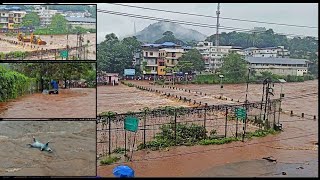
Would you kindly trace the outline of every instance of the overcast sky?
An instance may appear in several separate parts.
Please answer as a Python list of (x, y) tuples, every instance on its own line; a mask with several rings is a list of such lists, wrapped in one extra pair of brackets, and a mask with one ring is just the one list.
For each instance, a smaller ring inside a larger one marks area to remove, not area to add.
[[(318, 4), (314, 3), (247, 3), (220, 3), (220, 17), (236, 18), (240, 19), (278, 23), (301, 25), (316, 27), (318, 27)], [(122, 37), (134, 34), (134, 21), (135, 23), (137, 32), (157, 21), (133, 18), (116, 15), (106, 14), (98, 12), (98, 42), (101, 42), (106, 34), (110, 33), (114, 33), (118, 36)], [(127, 13), (163, 18), (216, 25), (216, 18), (211, 18), (201, 17), (177, 14), (139, 9), (130, 7), (116, 6), (118, 5), (98, 3), (98, 9)], [(184, 12), (214, 16), (216, 17), (217, 3), (166, 3), (127, 3), (130, 5), (169, 10), (174, 11)], [(237, 21), (224, 19), (220, 19), (220, 25), (223, 26), (250, 29), (254, 27), (262, 27), (271, 28), (276, 32), (290, 34), (305, 35), (318, 37), (318, 28), (303, 28), (256, 23)], [(215, 33), (215, 29), (202, 27), (198, 27), (183, 25), (188, 28), (196, 30), (206, 35), (211, 35)], [(219, 30), (222, 31), (230, 32), (227, 30)]]

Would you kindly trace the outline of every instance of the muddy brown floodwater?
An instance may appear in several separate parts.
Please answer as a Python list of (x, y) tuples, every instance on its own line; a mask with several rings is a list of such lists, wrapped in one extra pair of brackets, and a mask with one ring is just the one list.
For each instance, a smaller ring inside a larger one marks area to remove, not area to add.
[(116, 86), (98, 86), (97, 90), (98, 94), (98, 114), (104, 112), (111, 111), (119, 113), (125, 113), (129, 111), (141, 111), (139, 110), (145, 107), (154, 108), (161, 106), (182, 106), (184, 107), (189, 106), (180, 102), (167, 99), (163, 98), (156, 94), (152, 92), (148, 92), (139, 90), (134, 87), (130, 87), (120, 84)]
[(58, 95), (51, 95), (38, 93), (24, 96), (18, 98), (7, 102), (0, 103), (0, 118), (96, 118), (96, 88), (73, 88), (71, 89), (61, 89)]
[[(73, 34), (69, 35), (67, 39), (67, 35), (40, 35), (41, 40), (48, 42), (47, 43), (46, 45), (36, 45), (32, 44), (32, 46), (36, 46), (36, 48), (32, 49), (30, 47), (31, 43), (23, 43), (27, 46), (18, 45), (14, 45), (4, 41), (0, 41), (0, 52), (4, 52), (7, 53), (13, 51), (31, 51), (44, 49), (50, 49), (65, 48), (67, 44), (71, 47), (76, 47), (77, 45), (77, 35)], [(88, 46), (89, 45), (87, 57), (85, 60), (96, 60), (96, 33), (90, 33), (82, 35), (84, 39), (83, 43), (85, 46), (89, 40)], [(0, 33), (0, 38), (17, 41), (17, 37), (8, 36), (2, 35)], [(50, 55), (52, 56), (46, 57), (45, 55), (41, 58), (49, 60), (54, 60), (54, 56)], [(26, 60), (33, 60), (35, 57), (31, 58)], [(36, 35), (38, 37), (39, 35)]]
[[(241, 142), (235, 142), (228, 144), (203, 146), (181, 147), (173, 147), (166, 151), (151, 151), (149, 152), (139, 151), (133, 154), (133, 162), (124, 162), (135, 170), (136, 177), (151, 177), (198, 176), (203, 177), (226, 176), (247, 176), (251, 177), (274, 176), (288, 177), (299, 176), (318, 177), (318, 80), (295, 83), (287, 83), (283, 84), (283, 92), (285, 96), (282, 103), (283, 112), (280, 121), (283, 127), (283, 132), (276, 135), (271, 135), (261, 138), (255, 138)], [(228, 97), (244, 101), (246, 86), (245, 84), (235, 85), (230, 84), (224, 86), (224, 95)], [(177, 86), (210, 94), (219, 94), (220, 85), (179, 85)], [(248, 101), (261, 101), (262, 89), (262, 84), (249, 84)], [(112, 169), (119, 164), (115, 164), (108, 166), (98, 166), (98, 175), (103, 176), (112, 177)], [(275, 97), (279, 97), (281, 85), (276, 83), (274, 87)], [(261, 158), (271, 156), (277, 160), (277, 163), (265, 161)], [(305, 113), (305, 117), (301, 118), (301, 113)], [(290, 111), (293, 111), (294, 116), (290, 116)], [(148, 82), (143, 85), (148, 86)], [(131, 107), (127, 103), (126, 107)], [(316, 116), (315, 121), (312, 116)]]
[[(71, 122), (63, 121), (51, 121), (47, 122), (41, 121), (0, 121), (0, 176), (96, 176), (96, 137), (95, 130), (96, 126), (94, 121)], [(33, 136), (43, 144), (50, 140), (49, 147), (54, 151), (50, 153), (34, 148), (30, 148), (27, 144), (32, 143), (33, 139), (32, 138)]]

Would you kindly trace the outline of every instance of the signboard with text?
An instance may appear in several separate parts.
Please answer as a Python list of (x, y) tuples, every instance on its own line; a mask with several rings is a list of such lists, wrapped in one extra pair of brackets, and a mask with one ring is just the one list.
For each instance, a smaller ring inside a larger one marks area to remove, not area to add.
[(134, 76), (135, 74), (135, 69), (124, 69), (124, 76)]

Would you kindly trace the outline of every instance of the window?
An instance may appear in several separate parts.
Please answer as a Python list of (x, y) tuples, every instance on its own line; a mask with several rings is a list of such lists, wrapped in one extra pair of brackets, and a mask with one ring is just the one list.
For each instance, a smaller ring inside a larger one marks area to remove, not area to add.
[(150, 52), (150, 56), (153, 56), (153, 52)]
[(167, 64), (168, 63), (171, 61), (167, 60)]
[(148, 52), (144, 53), (147, 55), (144, 56), (148, 57)]

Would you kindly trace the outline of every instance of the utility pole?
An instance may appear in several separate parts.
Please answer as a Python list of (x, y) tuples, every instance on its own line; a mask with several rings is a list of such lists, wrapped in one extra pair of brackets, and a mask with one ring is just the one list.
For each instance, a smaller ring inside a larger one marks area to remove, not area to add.
[(245, 103), (246, 113), (244, 123), (244, 131), (242, 141), (244, 141), (244, 137), (246, 132), (246, 128), (248, 115), (248, 87), (250, 75), (250, 68), (249, 66), (248, 71), (247, 81), (246, 88)]
[(215, 41), (217, 56), (219, 52), (218, 48), (219, 50), (219, 24), (220, 26), (219, 22), (220, 10), (220, 3), (218, 3), (216, 14), (217, 15), (216, 30), (216, 37)]

